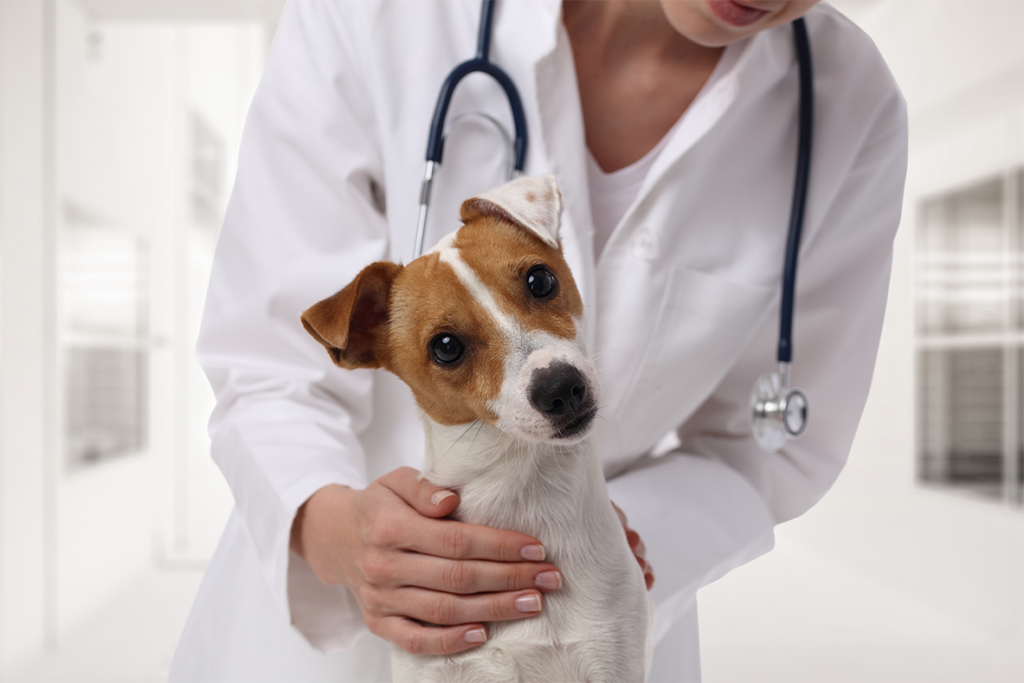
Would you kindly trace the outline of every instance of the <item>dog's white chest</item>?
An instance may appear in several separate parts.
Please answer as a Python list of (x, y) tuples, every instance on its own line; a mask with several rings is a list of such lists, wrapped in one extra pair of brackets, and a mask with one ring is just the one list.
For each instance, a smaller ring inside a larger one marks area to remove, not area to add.
[(392, 657), (394, 681), (452, 683), (516, 682), (628, 682), (645, 680), (651, 654), (649, 639), (652, 611), (643, 576), (625, 540), (623, 529), (610, 503), (600, 466), (586, 441), (570, 449), (517, 455), (521, 458), (541, 458), (533, 463), (497, 458), (494, 465), (467, 481), (457, 481), (450, 452), (436, 469), (428, 459), (427, 477), (439, 485), (458, 488), (461, 499), (457, 517), (462, 521), (523, 532), (542, 539), (551, 562), (562, 572), (563, 584), (559, 590), (545, 595), (544, 611), (532, 618), (488, 623), (488, 641), (475, 649), (449, 657), (414, 656), (396, 649)]
[(338, 365), (347, 369), (382, 367), (404, 379), (425, 414), (427, 477), (437, 485), (459, 491), (458, 517), (467, 522), (525, 533), (539, 539), (562, 574), (562, 588), (548, 595), (539, 616), (488, 624), (488, 642), (470, 651), (450, 657), (416, 657), (397, 650), (392, 660), (396, 681), (500, 682), (527, 681), (638, 681), (644, 678), (649, 654), (650, 608), (644, 580), (609, 500), (599, 462), (586, 441), (600, 405), (597, 371), (583, 343), (583, 302), (558, 241), (561, 200), (554, 177), (521, 178), (464, 203), (459, 213), (465, 224), (407, 266), (384, 262), (370, 264), (344, 289), (303, 312), (303, 325)]

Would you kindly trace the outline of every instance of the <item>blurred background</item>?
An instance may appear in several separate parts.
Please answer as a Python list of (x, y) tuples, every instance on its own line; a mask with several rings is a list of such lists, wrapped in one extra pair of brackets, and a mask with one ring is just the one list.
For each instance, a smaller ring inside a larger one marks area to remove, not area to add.
[[(205, 423), (213, 399), (192, 354), (215, 240), (232, 181), (243, 119), (269, 49), (284, 0), (0, 0), (0, 681), (162, 681), (204, 568), (231, 508), (230, 493), (209, 457)], [(848, 468), (825, 500), (803, 517), (779, 528), (777, 550), (703, 590), (699, 596), (705, 681), (1024, 681), (1024, 0), (834, 0), (879, 45), (905, 93), (911, 118), (910, 167), (886, 321), (873, 388)]]

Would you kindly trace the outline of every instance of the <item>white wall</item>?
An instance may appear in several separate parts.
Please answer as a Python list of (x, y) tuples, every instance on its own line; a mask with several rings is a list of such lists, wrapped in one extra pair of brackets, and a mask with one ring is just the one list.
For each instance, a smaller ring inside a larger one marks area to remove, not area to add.
[[(173, 209), (174, 34), (172, 28), (160, 27), (128, 32), (91, 27), (76, 4), (55, 2), (55, 63), (56, 67), (55, 150), (58, 245), (69, 226), (62, 207), (70, 203), (121, 232), (150, 242), (153, 234), (172, 231)], [(153, 486), (155, 459), (163, 444), (162, 433), (157, 425), (143, 452), (80, 469), (69, 468), (60, 443), (56, 487), (57, 533), (55, 562), (58, 642), (152, 562), (155, 516)], [(57, 377), (64, 378), (63, 351), (66, 333), (58, 300), (57, 331)], [(63, 400), (55, 407), (62, 425)]]
[[(198, 225), (189, 209), (191, 163), (189, 117), (198, 113), (224, 141), (221, 206), (230, 189), (242, 123), (265, 58), (268, 26), (264, 12), (249, 16), (257, 3), (236, 7), (244, 16), (232, 18), (229, 5), (216, 4), (214, 22), (196, 4), (0, 0), (0, 676), (45, 650), (54, 651), (137, 577), (152, 567), (197, 569), (210, 557), (232, 504), (230, 495), (210, 456), (205, 424), (213, 398), (192, 354), (219, 220)], [(68, 466), (64, 443), (63, 348), (79, 335), (67, 325), (58, 254), (66, 235), (75, 229), (75, 211), (148, 245), (148, 332), (140, 342), (150, 349), (149, 435), (143, 451), (88, 466)]]
[[(213, 394), (195, 359), (194, 352), (219, 224), (199, 225), (186, 206), (181, 206), (189, 188), (179, 188), (173, 239), (176, 253), (173, 275), (165, 283), (168, 298), (173, 300), (173, 326), (163, 330), (173, 340), (176, 356), (172, 364), (176, 383), (177, 420), (174, 439), (174, 452), (163, 462), (174, 470), (163, 478), (164, 515), (161, 527), (161, 557), (174, 562), (204, 562), (212, 553), (233, 504), (225, 481), (209, 455), (210, 444), (205, 425), (214, 405)], [(239, 25), (209, 24), (178, 28), (178, 110), (183, 114), (199, 114), (220, 136), (224, 146), (223, 193), (218, 201), (221, 211), (226, 203), (234, 175), (243, 121), (263, 67), (265, 43), (263, 28), (257, 24)], [(164, 325), (165, 319), (158, 311), (153, 324)], [(184, 138), (183, 118), (178, 123), (179, 138)]]
[(810, 546), (971, 623), (1002, 640), (1024, 644), (1024, 513), (1019, 509), (937, 488), (923, 488), (915, 479), (914, 235), (917, 209), (923, 198), (1024, 165), (1024, 1), (1012, 0), (876, 0), (854, 16), (884, 53), (907, 99), (910, 119), (910, 157), (904, 215), (896, 243), (891, 291), (874, 384), (847, 470), (823, 503), (785, 530)]
[(40, 3), (0, 2), (0, 606), (0, 673), (14, 655), (40, 650), (51, 614), (46, 593), (53, 583), (45, 560), (52, 551), (52, 517), (44, 504), (52, 494), (49, 406), (52, 396), (49, 281), (53, 258), (48, 250), (52, 230), (45, 214), (46, 75), (44, 8)]

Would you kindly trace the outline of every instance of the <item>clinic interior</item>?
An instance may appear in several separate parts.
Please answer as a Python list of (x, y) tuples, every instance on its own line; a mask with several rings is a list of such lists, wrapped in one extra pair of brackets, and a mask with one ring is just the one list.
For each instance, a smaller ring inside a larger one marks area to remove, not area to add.
[[(285, 0), (0, 0), (0, 681), (162, 680), (197, 585), (233, 503), (211, 458), (204, 425), (213, 399), (192, 353), (212, 256), (232, 180), (244, 118)], [(705, 680), (894, 680), (1024, 680), (1024, 9), (1024, 0), (835, 0), (833, 4), (872, 36), (893, 69), (908, 101), (911, 131), (906, 200), (895, 252), (890, 297), (874, 384), (848, 467), (826, 500), (804, 517), (779, 528), (777, 550), (699, 594)]]

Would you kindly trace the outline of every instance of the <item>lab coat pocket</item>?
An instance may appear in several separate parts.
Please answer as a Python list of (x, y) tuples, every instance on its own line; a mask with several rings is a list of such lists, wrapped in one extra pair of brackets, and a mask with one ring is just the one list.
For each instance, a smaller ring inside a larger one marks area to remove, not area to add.
[(615, 413), (624, 452), (636, 454), (648, 450), (656, 440), (681, 423), (707, 398), (745, 349), (772, 309), (777, 295), (776, 289), (727, 279), (715, 274), (675, 265), (666, 281), (643, 353)]

